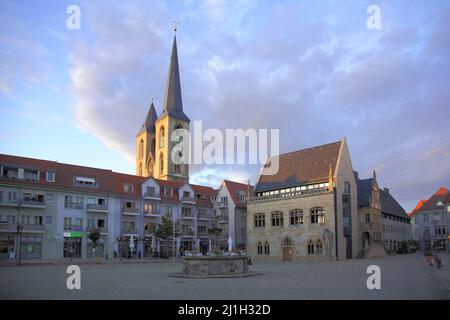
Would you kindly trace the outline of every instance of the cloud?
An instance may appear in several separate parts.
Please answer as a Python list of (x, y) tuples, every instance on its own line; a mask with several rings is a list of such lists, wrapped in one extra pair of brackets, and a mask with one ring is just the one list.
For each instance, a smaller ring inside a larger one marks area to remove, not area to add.
[[(441, 138), (448, 134), (450, 66), (447, 26), (450, 21), (448, 11), (436, 16), (433, 24), (408, 24), (407, 14), (399, 11), (390, 12), (389, 30), (370, 31), (365, 28), (365, 8), (338, 5), (332, 1), (330, 7), (310, 5), (306, 3), (261, 4), (253, 1), (231, 1), (184, 2), (177, 11), (166, 3), (152, 2), (152, 11), (139, 2), (123, 5), (100, 2), (90, 3), (83, 9), (85, 38), (80, 41), (71, 54), (72, 68), (70, 72), (74, 102), (75, 119), (81, 129), (91, 133), (134, 163), (134, 137), (145, 117), (150, 100), (154, 96), (160, 111), (170, 52), (171, 36), (168, 24), (177, 14), (181, 21), (178, 42), (184, 107), (191, 120), (201, 120), (208, 128), (280, 128), (281, 152), (286, 152), (338, 140), (347, 136), (355, 169), (360, 170), (363, 177), (377, 167), (380, 184), (389, 187), (407, 209), (450, 180), (448, 167), (439, 155), (449, 153), (449, 144)], [(198, 183), (215, 184), (222, 178), (246, 180), (250, 176), (253, 183), (257, 180), (258, 169), (229, 166), (225, 168), (209, 167), (192, 168), (192, 180)]]

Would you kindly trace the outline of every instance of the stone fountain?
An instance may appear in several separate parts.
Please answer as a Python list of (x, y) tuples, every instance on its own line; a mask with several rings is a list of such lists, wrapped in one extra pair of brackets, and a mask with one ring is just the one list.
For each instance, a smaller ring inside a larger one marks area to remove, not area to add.
[(223, 277), (247, 277), (259, 274), (248, 270), (248, 259), (246, 255), (241, 253), (227, 252), (220, 251), (219, 238), (220, 240), (221, 229), (216, 227), (217, 224), (215, 219), (214, 219), (212, 228), (208, 229), (209, 234), (213, 237), (214, 241), (213, 251), (209, 248), (209, 255), (194, 254), (190, 256), (183, 256), (182, 259), (183, 263), (182, 268), (182, 272), (171, 274), (171, 276), (178, 277), (206, 278)]

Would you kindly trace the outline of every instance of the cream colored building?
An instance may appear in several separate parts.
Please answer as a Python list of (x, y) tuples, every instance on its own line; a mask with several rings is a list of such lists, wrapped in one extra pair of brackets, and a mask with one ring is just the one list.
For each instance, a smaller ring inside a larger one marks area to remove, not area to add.
[(280, 155), (278, 172), (274, 175), (265, 175), (268, 168), (264, 167), (247, 206), (247, 250), (252, 259), (280, 260), (341, 260), (355, 258), (359, 250), (358, 231), (357, 188), (346, 139), (340, 141), (311, 148)]

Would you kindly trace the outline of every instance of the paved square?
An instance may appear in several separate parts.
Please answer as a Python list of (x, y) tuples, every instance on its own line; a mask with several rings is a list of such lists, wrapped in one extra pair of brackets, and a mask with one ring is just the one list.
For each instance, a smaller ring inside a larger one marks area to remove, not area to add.
[[(168, 273), (180, 271), (181, 267), (180, 262), (174, 265), (170, 262), (87, 265), (81, 265), (81, 290), (67, 290), (66, 285), (66, 265), (40, 265), (0, 268), (0, 299), (7, 299), (448, 299), (442, 280), (435, 273), (448, 274), (449, 266), (445, 265), (439, 270), (426, 264), (422, 254), (410, 254), (412, 255), (386, 257), (374, 259), (354, 260), (338, 262), (258, 262), (251, 266), (251, 270), (261, 272), (261, 276), (231, 279), (182, 279), (169, 277)], [(365, 270), (372, 263), (381, 267), (381, 290), (368, 290), (366, 286), (368, 275)]]

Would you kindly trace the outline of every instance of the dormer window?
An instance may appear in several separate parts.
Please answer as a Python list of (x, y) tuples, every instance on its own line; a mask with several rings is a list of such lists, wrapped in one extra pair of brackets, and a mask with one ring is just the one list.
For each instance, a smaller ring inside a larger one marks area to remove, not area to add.
[(241, 203), (245, 203), (246, 199), (245, 193), (241, 192), (237, 195), (239, 196), (239, 200)]
[(46, 171), (46, 181), (49, 182), (55, 182), (56, 180), (56, 175), (55, 171), (52, 171), (48, 170), (50, 171)]
[(123, 191), (127, 193), (132, 193), (134, 190), (133, 185), (129, 183), (123, 183)]
[(197, 199), (205, 199), (205, 195), (202, 193), (197, 193), (196, 195)]
[(75, 176), (73, 177), (74, 181), (74, 186), (79, 187), (97, 188), (98, 187), (97, 180), (93, 178), (87, 177), (77, 176)]

